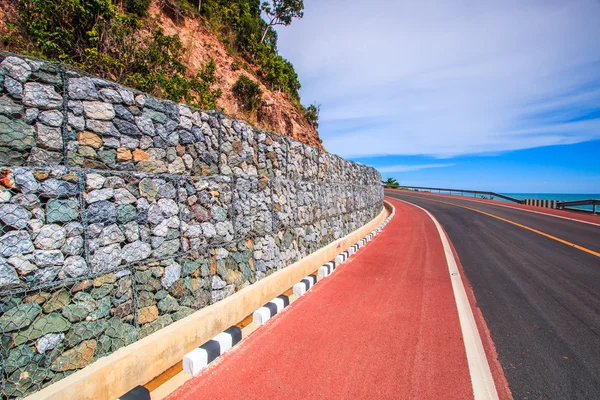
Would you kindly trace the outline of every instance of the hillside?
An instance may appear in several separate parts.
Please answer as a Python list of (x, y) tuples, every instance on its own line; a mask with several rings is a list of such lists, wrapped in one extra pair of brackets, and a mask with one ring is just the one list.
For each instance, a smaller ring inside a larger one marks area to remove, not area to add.
[[(285, 94), (271, 90), (258, 79), (243, 69), (233, 71), (232, 64), (243, 64), (240, 58), (229, 53), (224, 45), (210, 29), (199, 18), (185, 17), (178, 21), (168, 17), (157, 4), (156, 0), (150, 6), (149, 13), (156, 16), (160, 25), (168, 35), (178, 34), (185, 48), (184, 63), (194, 75), (201, 67), (212, 59), (216, 66), (215, 72), (217, 79), (215, 86), (222, 90), (222, 95), (217, 101), (219, 106), (228, 114), (238, 118), (246, 120), (258, 127), (287, 135), (299, 141), (313, 146), (322, 148), (321, 142), (316, 131), (306, 120), (304, 116)], [(231, 88), (242, 73), (248, 75), (253, 81), (257, 82), (263, 92), (260, 104), (256, 112), (249, 115), (240, 107), (233, 94)], [(249, 64), (248, 71), (257, 71), (259, 67)]]
[[(309, 121), (305, 115), (306, 110), (300, 103), (297, 91), (300, 85), (292, 65), (277, 55), (276, 48), (277, 33), (271, 28), (264, 43), (258, 43), (257, 34), (267, 26), (260, 16), (260, 4), (253, 0), (230, 2), (221, 0), (203, 1), (202, 15), (186, 0), (164, 0), (128, 1), (100, 0), (94, 5), (82, 0), (58, 0), (54, 2), (20, 0), (16, 1), (0, 0), (0, 49), (66, 62), (86, 71), (165, 98), (203, 108), (216, 108), (236, 118), (245, 120), (259, 128), (273, 131), (318, 148), (323, 148), (316, 127), (316, 120)], [(242, 74), (257, 84), (260, 93), (251, 109), (245, 108), (243, 102), (233, 91), (234, 86)], [(241, 26), (236, 32), (229, 25)]]

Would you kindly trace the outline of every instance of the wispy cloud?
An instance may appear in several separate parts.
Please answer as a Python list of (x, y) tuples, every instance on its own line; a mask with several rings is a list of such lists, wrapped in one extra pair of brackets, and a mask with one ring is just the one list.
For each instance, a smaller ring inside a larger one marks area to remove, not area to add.
[(373, 0), (367, 3), (356, 0), (305, 0), (305, 18), (279, 30), (280, 51), (294, 63), (304, 85), (302, 95), (305, 102), (317, 101), (322, 104), (320, 131), (327, 149), (346, 157), (381, 155), (426, 155), (441, 157), (522, 149), (559, 144), (571, 144), (600, 138), (600, 116), (597, 112), (600, 101), (600, 2), (593, 0), (508, 0), (499, 2), (490, 0), (443, 1)]
[(419, 171), (425, 169), (438, 168), (442, 168), (454, 166), (456, 164), (448, 163), (444, 164), (440, 163), (441, 164), (430, 164), (408, 165), (397, 165), (382, 167), (377, 168), (380, 173), (408, 172)]

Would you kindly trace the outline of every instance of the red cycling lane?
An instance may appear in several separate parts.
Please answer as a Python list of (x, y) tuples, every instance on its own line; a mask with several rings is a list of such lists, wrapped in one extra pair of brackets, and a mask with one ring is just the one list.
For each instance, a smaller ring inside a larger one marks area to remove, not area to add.
[(190, 380), (171, 395), (170, 399), (218, 398), (223, 399), (282, 399), (344, 398), (361, 399), (473, 399), (470, 376), (454, 297), (440, 237), (432, 221), (423, 211), (401, 202), (388, 199), (396, 208), (396, 215), (382, 233), (308, 293), (290, 306), (287, 310), (259, 329), (198, 376)]

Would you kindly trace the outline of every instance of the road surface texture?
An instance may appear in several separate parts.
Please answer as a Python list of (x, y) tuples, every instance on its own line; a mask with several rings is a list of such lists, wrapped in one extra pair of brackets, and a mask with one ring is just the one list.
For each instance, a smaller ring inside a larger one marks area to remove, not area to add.
[[(392, 200), (396, 208), (396, 215), (381, 234), (287, 309), (253, 334), (171, 395), (171, 399), (219, 398), (229, 399), (473, 399), (473, 394), (469, 369), (448, 268), (439, 234), (432, 221), (425, 212), (413, 206)], [(490, 350), (492, 360), (490, 364), (502, 398), (511, 398), (494, 351)], [(491, 341), (484, 339), (489, 351)]]
[[(495, 205), (491, 202), (472, 201), (456, 197), (397, 191), (386, 191), (387, 195), (419, 205), (432, 213), (445, 229), (456, 251), (489, 330), (514, 399), (600, 399), (600, 226), (525, 211), (519, 208)], [(600, 219), (587, 215), (586, 220), (600, 223)], [(543, 213), (550, 210), (537, 209)]]

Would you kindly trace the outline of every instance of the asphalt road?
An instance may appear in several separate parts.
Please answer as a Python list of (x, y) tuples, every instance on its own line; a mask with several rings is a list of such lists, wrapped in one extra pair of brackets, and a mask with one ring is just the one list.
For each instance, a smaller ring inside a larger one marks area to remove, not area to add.
[(387, 192), (388, 196), (412, 202), (430, 211), (443, 226), (456, 250), (495, 344), (499, 359), (515, 399), (600, 399), (600, 257), (596, 256), (528, 230), (480, 213), (456, 206), (461, 205), (477, 209), (518, 223), (600, 253), (600, 227), (573, 221), (472, 201), (412, 193)]

